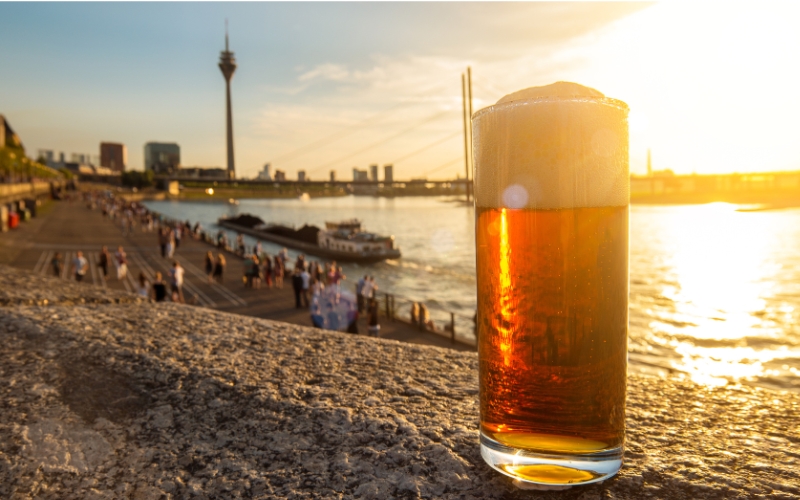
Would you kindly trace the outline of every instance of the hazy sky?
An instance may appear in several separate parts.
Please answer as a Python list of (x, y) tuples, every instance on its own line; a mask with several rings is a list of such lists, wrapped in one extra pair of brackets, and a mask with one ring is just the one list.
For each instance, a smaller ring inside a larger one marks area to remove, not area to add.
[(20, 135), (31, 157), (40, 149), (98, 154), (100, 141), (124, 142), (128, 147), (130, 168), (142, 169), (145, 141), (178, 142), (185, 166), (225, 166), (224, 80), (216, 64), (224, 44), (224, 19), (229, 18), (231, 47), (239, 65), (232, 83), (237, 174), (253, 177), (266, 161), (290, 174), (302, 168), (319, 180), (332, 168), (347, 179), (353, 166), (395, 163), (396, 178), (464, 176), (460, 75), (468, 64), (473, 68), (474, 111), (519, 88), (567, 80), (589, 85), (631, 106), (631, 169), (643, 173), (647, 148), (652, 148), (655, 168), (697, 173), (799, 169), (800, 105), (800, 12), (793, 4), (745, 3), (426, 3), (0, 3), (0, 110)]

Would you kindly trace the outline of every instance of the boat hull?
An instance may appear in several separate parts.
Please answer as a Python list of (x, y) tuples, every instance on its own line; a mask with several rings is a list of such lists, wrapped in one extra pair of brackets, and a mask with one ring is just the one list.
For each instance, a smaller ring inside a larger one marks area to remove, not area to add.
[(389, 259), (396, 259), (401, 257), (400, 250), (389, 250), (384, 253), (366, 253), (360, 254), (329, 249), (277, 235), (233, 224), (221, 218), (217, 224), (222, 227), (255, 237), (262, 240), (271, 242), (300, 251), (306, 254), (325, 258), (339, 262), (347, 262), (370, 263), (378, 262)]

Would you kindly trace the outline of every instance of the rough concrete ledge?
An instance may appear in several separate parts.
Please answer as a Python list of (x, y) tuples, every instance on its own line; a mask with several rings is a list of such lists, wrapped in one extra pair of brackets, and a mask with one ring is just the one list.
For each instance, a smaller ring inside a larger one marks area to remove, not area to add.
[[(558, 492), (522, 491), (483, 464), (478, 451), (476, 354), (312, 330), (298, 326), (171, 304), (83, 303), (70, 299), (71, 305), (9, 305), (0, 311), (0, 498), (136, 498), (416, 498), (667, 499), (800, 498), (799, 395), (742, 387), (708, 388), (681, 381), (634, 376), (630, 377), (625, 465), (619, 476), (601, 484)], [(30, 278), (26, 293), (78, 297), (60, 281)], [(13, 292), (4, 289), (5, 304), (27, 304)], [(0, 284), (20, 275), (0, 267)], [(93, 297), (97, 290), (82, 284), (80, 292)]]

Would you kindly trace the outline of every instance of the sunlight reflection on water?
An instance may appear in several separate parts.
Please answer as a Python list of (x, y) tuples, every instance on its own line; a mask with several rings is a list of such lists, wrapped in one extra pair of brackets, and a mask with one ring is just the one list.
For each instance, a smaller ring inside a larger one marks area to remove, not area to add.
[(800, 360), (796, 325), (799, 297), (797, 284), (799, 267), (794, 252), (800, 242), (800, 211), (738, 212), (736, 206), (723, 203), (674, 207), (635, 207), (632, 211), (631, 358), (664, 367), (663, 360), (652, 361), (654, 344), (669, 358), (669, 367), (689, 375), (695, 381), (708, 384), (724, 384), (730, 381), (748, 382), (784, 388), (800, 388), (794, 369)]

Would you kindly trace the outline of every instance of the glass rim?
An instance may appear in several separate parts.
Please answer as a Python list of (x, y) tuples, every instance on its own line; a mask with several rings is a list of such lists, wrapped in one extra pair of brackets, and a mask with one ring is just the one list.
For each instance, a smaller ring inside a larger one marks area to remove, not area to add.
[(575, 102), (593, 102), (599, 104), (618, 108), (627, 113), (631, 109), (624, 101), (608, 97), (580, 96), (539, 96), (531, 98), (514, 100), (488, 106), (477, 111), (473, 114), (471, 119), (474, 120), (486, 114), (504, 109), (507, 107), (535, 104), (541, 102), (556, 102), (560, 101)]

